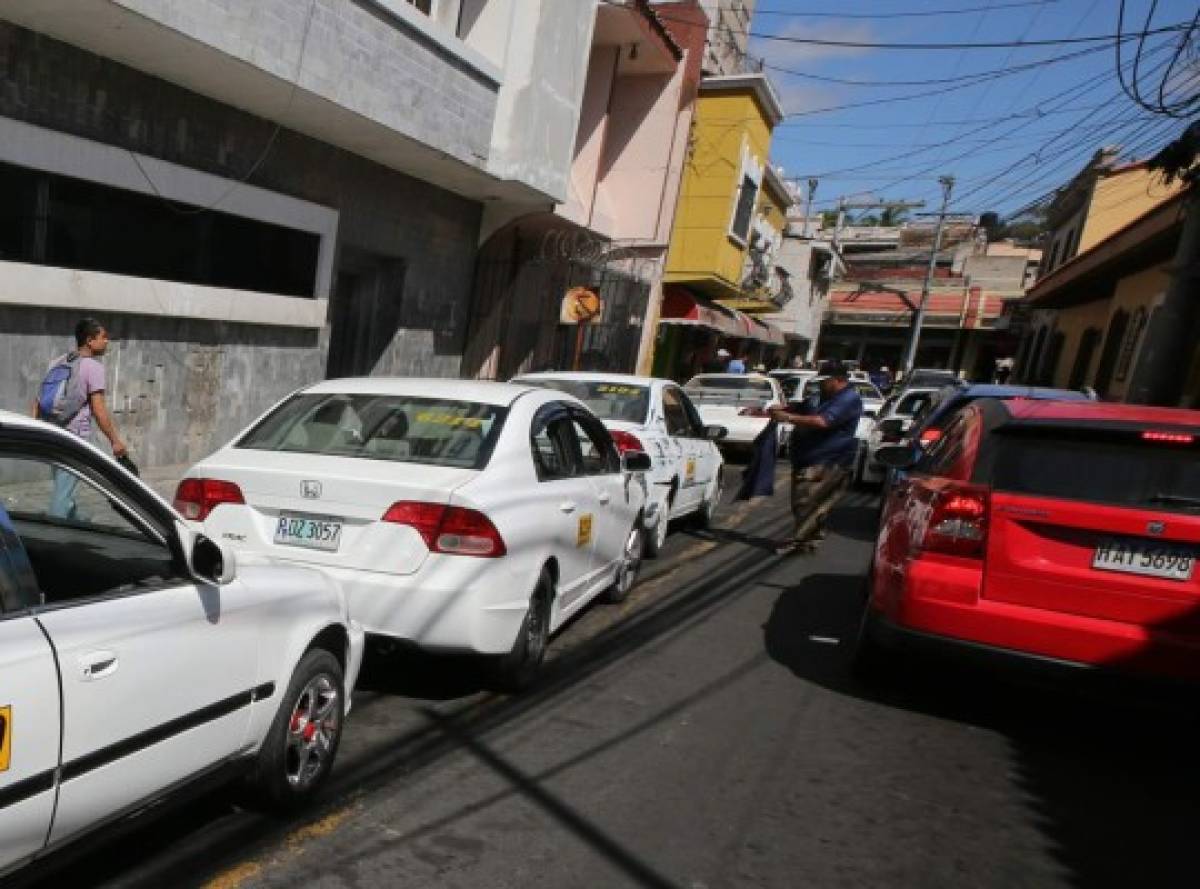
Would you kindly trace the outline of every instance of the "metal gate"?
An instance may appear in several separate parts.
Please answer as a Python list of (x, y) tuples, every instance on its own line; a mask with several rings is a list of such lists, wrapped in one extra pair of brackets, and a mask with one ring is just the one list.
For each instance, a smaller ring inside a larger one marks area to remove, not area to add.
[[(463, 361), (463, 375), (502, 381), (524, 372), (548, 370), (590, 370), (635, 373), (651, 285), (626, 268), (637, 263), (618, 256), (610, 246), (587, 235), (589, 248), (579, 249), (580, 233), (556, 231), (531, 231), (523, 225), (496, 234), (480, 254), (476, 270), (472, 309)], [(559, 322), (562, 297), (575, 286), (589, 287), (599, 293), (604, 307), (598, 319), (580, 328)]]

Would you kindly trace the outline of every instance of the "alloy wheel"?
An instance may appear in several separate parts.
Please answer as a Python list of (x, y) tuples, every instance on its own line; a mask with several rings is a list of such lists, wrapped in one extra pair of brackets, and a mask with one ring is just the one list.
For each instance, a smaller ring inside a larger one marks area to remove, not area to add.
[(330, 762), (335, 748), (341, 720), (340, 695), (336, 684), (329, 675), (322, 673), (311, 679), (299, 695), (292, 709), (285, 740), (285, 772), (289, 785), (298, 790), (304, 790), (323, 772)]

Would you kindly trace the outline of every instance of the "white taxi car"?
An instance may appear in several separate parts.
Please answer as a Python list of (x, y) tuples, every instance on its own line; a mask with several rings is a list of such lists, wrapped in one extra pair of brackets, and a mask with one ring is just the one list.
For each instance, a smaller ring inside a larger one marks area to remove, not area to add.
[(936, 402), (943, 390), (935, 388), (912, 388), (890, 397), (882, 406), (877, 415), (876, 421), (869, 435), (866, 447), (856, 467), (854, 481), (863, 485), (881, 485), (888, 474), (887, 468), (876, 461), (875, 456), (881, 446), (899, 441), (912, 425), (915, 418)]
[(234, 441), (188, 471), (177, 492), (176, 507), (214, 539), (286, 563), (320, 567), (342, 584), (352, 615), (370, 633), (410, 642), (424, 649), (492, 656), (497, 683), (515, 689), (529, 682), (541, 663), (550, 634), (601, 592), (619, 601), (633, 586), (643, 555), (648, 456), (637, 451), (620, 455), (604, 425), (572, 396), (538, 387), (458, 380), (365, 378), (332, 380), (298, 391), (274, 407)]
[(619, 452), (642, 451), (651, 456), (651, 496), (646, 508), (647, 554), (656, 556), (665, 543), (670, 521), (692, 516), (707, 527), (720, 501), (723, 461), (715, 442), (728, 434), (723, 426), (705, 426), (685, 392), (671, 380), (637, 376), (588, 372), (561, 372), (523, 375), (513, 382), (549, 387), (578, 397), (606, 425)]
[(316, 571), (236, 564), (229, 550), (190, 529), (166, 502), (96, 449), (54, 426), (0, 412), (0, 877), (148, 805), (193, 780), (245, 769), (269, 804), (286, 807), (305, 802), (327, 777), (337, 751), (351, 688), (361, 663), (364, 633), (350, 622), (338, 590)]
[[(695, 405), (704, 423), (723, 426), (727, 429), (727, 435), (721, 439), (722, 446), (748, 449), (770, 421), (770, 408), (785, 406), (786, 401), (780, 382), (774, 378), (761, 374), (712, 373), (697, 375), (686, 383), (684, 389)], [(779, 424), (779, 448), (784, 448), (791, 431), (790, 425)]]

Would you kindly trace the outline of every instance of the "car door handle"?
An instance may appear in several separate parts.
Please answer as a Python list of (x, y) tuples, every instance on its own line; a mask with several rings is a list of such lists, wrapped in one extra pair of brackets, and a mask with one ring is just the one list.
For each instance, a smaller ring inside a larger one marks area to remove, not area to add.
[(117, 671), (119, 664), (117, 653), (110, 651), (96, 651), (80, 656), (78, 661), (80, 669), (81, 679), (85, 681), (94, 681), (111, 675)]
[(602, 505), (607, 505), (611, 500), (611, 495), (608, 493), (600, 493), (598, 496), (599, 503)]
[(577, 507), (575, 503), (570, 501), (560, 503), (559, 508), (563, 513), (569, 514), (575, 511)]

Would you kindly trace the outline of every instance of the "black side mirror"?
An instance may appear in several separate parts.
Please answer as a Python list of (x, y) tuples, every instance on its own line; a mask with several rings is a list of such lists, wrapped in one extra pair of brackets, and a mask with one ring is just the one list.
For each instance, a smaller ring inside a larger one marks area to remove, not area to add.
[(878, 423), (877, 427), (882, 436), (887, 440), (894, 441), (898, 440), (903, 435), (904, 429), (904, 420), (901, 418), (894, 417), (883, 420)]
[(629, 473), (647, 472), (651, 470), (652, 466), (652, 462), (650, 456), (644, 452), (635, 450), (631, 450), (623, 453), (621, 457), (623, 471)]
[(203, 535), (198, 535), (193, 544), (191, 556), (191, 571), (199, 578), (220, 585), (226, 585), (235, 578), (235, 560), (232, 552)]
[(917, 462), (919, 458), (918, 450), (914, 446), (903, 444), (890, 444), (879, 447), (875, 452), (874, 460), (892, 469), (901, 470), (911, 469)]
[(704, 428), (704, 437), (709, 440), (714, 441), (719, 441), (728, 436), (728, 429), (720, 425), (706, 425)]

